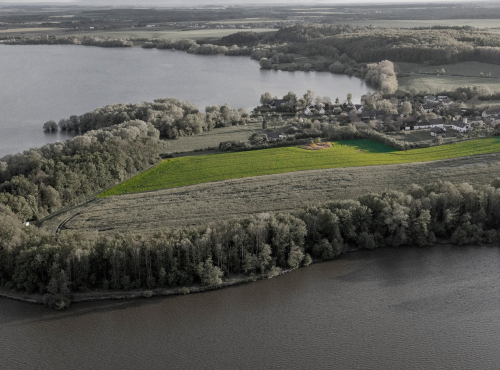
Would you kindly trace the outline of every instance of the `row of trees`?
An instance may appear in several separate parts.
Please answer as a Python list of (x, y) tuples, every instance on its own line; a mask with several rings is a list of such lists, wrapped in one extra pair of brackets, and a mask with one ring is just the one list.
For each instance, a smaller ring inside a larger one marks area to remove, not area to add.
[(209, 286), (221, 285), (222, 278), (237, 274), (273, 276), (283, 269), (307, 266), (314, 259), (328, 260), (337, 257), (351, 246), (370, 249), (387, 246), (394, 247), (405, 245), (427, 246), (432, 244), (436, 237), (447, 238), (457, 244), (492, 243), (500, 241), (498, 226), (500, 221), (500, 180), (495, 180), (492, 185), (478, 190), (467, 184), (456, 186), (448, 182), (437, 182), (424, 187), (413, 185), (405, 192), (389, 191), (379, 194), (367, 194), (356, 200), (330, 201), (318, 206), (311, 206), (294, 214), (261, 214), (238, 220), (214, 223), (202, 228), (191, 227), (160, 231), (151, 236), (128, 235), (100, 236), (64, 232), (52, 236), (41, 230), (21, 227), (21, 221), (8, 206), (0, 204), (0, 280), (3, 286), (29, 292), (50, 293), (52, 298), (62, 296), (69, 291), (86, 291), (90, 289), (121, 289), (187, 286), (197, 283)]
[(45, 36), (29, 37), (20, 37), (4, 40), (3, 43), (13, 45), (23, 45), (44, 44), (53, 45), (60, 44), (79, 45), (105, 47), (133, 47), (133, 42), (123, 38), (115, 38), (92, 36), (74, 37), (76, 36), (53, 36), (49, 37)]
[[(191, 102), (182, 102), (174, 98), (162, 98), (149, 102), (144, 102), (136, 104), (117, 104), (105, 106), (78, 116), (74, 115), (66, 119), (61, 119), (58, 123), (59, 128), (64, 131), (74, 131), (80, 133), (120, 124), (132, 120), (140, 120), (151, 124), (159, 131), (162, 138), (176, 138), (180, 136), (187, 136), (200, 133), (214, 128), (223, 127), (244, 123), (248, 117), (248, 113), (244, 108), (232, 109), (228, 103), (221, 106), (207, 106), (204, 114)], [(44, 130), (51, 131), (57, 130), (57, 126), (54, 121), (49, 121), (43, 124)]]

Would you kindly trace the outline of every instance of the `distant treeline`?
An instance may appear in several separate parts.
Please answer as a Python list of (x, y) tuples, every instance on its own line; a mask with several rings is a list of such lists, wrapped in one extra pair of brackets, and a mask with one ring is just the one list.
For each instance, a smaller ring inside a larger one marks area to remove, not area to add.
[(57, 234), (48, 234), (42, 230), (22, 226), (21, 219), (7, 206), (0, 204), (0, 279), (2, 286), (28, 292), (46, 293), (46, 303), (52, 306), (64, 306), (68, 301), (70, 291), (84, 292), (95, 289), (127, 290), (134, 288), (152, 289), (159, 287), (188, 286), (198, 283), (208, 286), (220, 286), (223, 278), (234, 274), (273, 276), (283, 269), (307, 266), (313, 258), (330, 261), (352, 247), (371, 249), (409, 245), (424, 247), (433, 244), (437, 236), (458, 244), (498, 243), (500, 239), (500, 179), (490, 185), (478, 190), (467, 184), (455, 186), (448, 182), (437, 182), (424, 187), (413, 185), (405, 192), (389, 191), (379, 194), (367, 194), (356, 200), (329, 201), (319, 206), (311, 206), (294, 214), (262, 214), (225, 222), (213, 223), (206, 227), (188, 227), (172, 230), (160, 230), (152, 236), (125, 235), (101, 236), (64, 232)]
[[(298, 25), (281, 29), (275, 33), (261, 36), (261, 44), (265, 44), (274, 49), (285, 54), (300, 54), (311, 57), (338, 58), (343, 54), (359, 63), (368, 63), (386, 59), (396, 62), (407, 62), (436, 64), (447, 64), (465, 61), (476, 61), (496, 63), (500, 63), (498, 57), (500, 50), (500, 35), (486, 31), (482, 31), (469, 27), (449, 27), (409, 29), (399, 29), (351, 26), (347, 25), (330, 26)], [(280, 45), (275, 48), (271, 45)]]
[(207, 106), (204, 113), (200, 112), (196, 105), (190, 102), (182, 102), (175, 98), (162, 98), (149, 102), (144, 102), (136, 104), (116, 104), (105, 106), (78, 116), (74, 115), (66, 119), (61, 119), (57, 125), (55, 121), (47, 121), (43, 126), (46, 131), (53, 131), (59, 128), (64, 131), (72, 131), (83, 133), (101, 128), (114, 126), (130, 120), (140, 120), (151, 124), (159, 131), (162, 138), (172, 139), (181, 136), (187, 136), (216, 128), (229, 126), (244, 123), (248, 117), (248, 113), (244, 108), (232, 109), (228, 103), (218, 106)]
[(121, 38), (114, 38), (91, 36), (75, 37), (77, 36), (39, 36), (37, 37), (17, 37), (4, 40), (2, 43), (9, 45), (35, 45), (40, 44), (51, 45), (62, 44), (79, 45), (105, 47), (132, 47), (134, 42)]
[(207, 55), (221, 54), (230, 55), (250, 55), (252, 50), (251, 48), (244, 46), (243, 48), (236, 45), (232, 45), (228, 47), (223, 45), (218, 45), (207, 43), (199, 43), (190, 39), (181, 39), (177, 40), (165, 39), (154, 39), (143, 44), (142, 48), (152, 48), (176, 50), (186, 51), (189, 53)]

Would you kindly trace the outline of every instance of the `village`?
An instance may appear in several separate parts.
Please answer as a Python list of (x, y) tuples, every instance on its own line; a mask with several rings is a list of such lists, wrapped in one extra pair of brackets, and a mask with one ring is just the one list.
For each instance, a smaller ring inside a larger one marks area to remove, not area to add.
[(343, 126), (351, 124), (358, 129), (369, 128), (390, 135), (396, 135), (409, 141), (423, 141), (432, 140), (436, 143), (441, 143), (440, 138), (454, 138), (461, 139), (484, 136), (489, 136), (500, 123), (500, 106), (481, 110), (474, 104), (466, 104), (460, 101), (455, 101), (447, 95), (417, 95), (412, 98), (400, 99), (395, 98), (383, 99), (375, 95), (362, 97), (363, 104), (355, 104), (350, 97), (341, 104), (338, 98), (333, 104), (329, 98), (317, 97), (308, 101), (301, 99), (290, 99), (286, 96), (282, 99), (275, 98), (254, 109), (253, 116), (257, 117), (262, 116), (265, 133), (268, 141), (286, 140), (325, 130), (328, 126), (337, 124)]

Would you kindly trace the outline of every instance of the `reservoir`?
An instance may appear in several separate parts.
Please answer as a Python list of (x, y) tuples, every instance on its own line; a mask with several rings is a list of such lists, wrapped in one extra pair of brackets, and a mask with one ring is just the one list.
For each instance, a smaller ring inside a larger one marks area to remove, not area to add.
[(0, 305), (0, 369), (140, 369), (455, 369), (496, 369), (500, 361), (500, 251), (498, 246), (465, 247), (437, 245), (426, 249), (406, 248), (351, 252), (334, 261), (318, 264), (272, 279), (210, 292), (176, 297), (74, 304), (68, 311), (56, 312), (44, 307), (2, 299)]
[(42, 132), (42, 124), (49, 120), (58, 121), (73, 114), (79, 115), (108, 104), (125, 103), (137, 103), (163, 97), (175, 97), (183, 101), (187, 100), (196, 104), (202, 112), (209, 105), (222, 105), (227, 102), (234, 108), (245, 108), (249, 111), (259, 104), (260, 95), (268, 91), (280, 98), (291, 90), (301, 97), (308, 89), (321, 96), (329, 96), (334, 102), (337, 96), (342, 103), (349, 92), (353, 94), (353, 101), (359, 102), (361, 95), (374, 90), (358, 78), (324, 72), (287, 72), (267, 70), (260, 70), (259, 63), (249, 57), (231, 57), (220, 55), (208, 56), (194, 55), (179, 51), (133, 48), (105, 48), (65, 45), (16, 45), (0, 45), (0, 113), (0, 157), (70, 137), (62, 133), (50, 134)]

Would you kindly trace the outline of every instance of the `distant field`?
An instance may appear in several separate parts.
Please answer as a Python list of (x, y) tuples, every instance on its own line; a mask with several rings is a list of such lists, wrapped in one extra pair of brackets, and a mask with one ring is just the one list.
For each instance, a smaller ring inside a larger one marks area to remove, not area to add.
[(0, 34), (10, 33), (14, 34), (15, 33), (34, 33), (38, 32), (55, 31), (61, 31), (61, 28), (51, 27), (40, 27), (36, 28), (14, 28), (2, 30), (0, 30)]
[(386, 190), (404, 190), (412, 183), (422, 185), (439, 180), (450, 181), (455, 184), (467, 182), (475, 186), (489, 185), (500, 172), (500, 153), (456, 158), (436, 161), (378, 166), (338, 168), (304, 171), (236, 179), (193, 185), (191, 186), (102, 198), (53, 216), (43, 223), (43, 228), (51, 232), (61, 229), (106, 233), (112, 235), (117, 232), (150, 234), (166, 227), (176, 227), (190, 225), (204, 226), (213, 221), (229, 220), (265, 212), (290, 212), (312, 204), (316, 204), (330, 200), (353, 199), (371, 192), (382, 192)]
[(316, 151), (310, 151), (295, 147), (288, 147), (244, 152), (228, 153), (213, 155), (167, 159), (152, 169), (136, 176), (99, 195), (99, 197), (171, 188), (221, 180), (325, 168), (352, 167), (429, 161), (473, 155), (500, 152), (500, 137), (472, 140), (456, 144), (406, 151), (397, 151), (391, 147), (369, 140), (361, 140), (334, 142), (332, 148)]
[(338, 23), (343, 23), (355, 25), (369, 25), (383, 27), (391, 27), (410, 28), (421, 27), (444, 26), (471, 26), (479, 28), (500, 28), (500, 20), (496, 19), (446, 19), (442, 20), (374, 20), (352, 21), (342, 21)]
[[(399, 86), (408, 90), (413, 88), (419, 91), (439, 92), (445, 90), (454, 90), (459, 87), (463, 86), (480, 85), (488, 86), (494, 92), (500, 90), (500, 65), (476, 62), (465, 62), (453, 64), (431, 66), (422, 64), (398, 62), (396, 63), (399, 68), (401, 73), (413, 73), (412, 75), (404, 77), (398, 77)], [(445, 75), (437, 75), (437, 70), (445, 69)], [(481, 72), (485, 76), (490, 73), (492, 78), (480, 77)], [(430, 73), (432, 74), (426, 75), (419, 73)]]
[(412, 75), (405, 77), (398, 77), (399, 87), (408, 90), (413, 88), (419, 91), (427, 91), (431, 92), (448, 91), (454, 90), (459, 87), (466, 86), (482, 85), (487, 86), (491, 89), (492, 92), (496, 92), (500, 90), (500, 79), (494, 78), (466, 77), (442, 75), (439, 76), (435, 75)]
[[(119, 31), (94, 31), (83, 33), (76, 33), (75, 36), (88, 35), (117, 38), (125, 38), (129, 39), (138, 38), (153, 38), (176, 39), (202, 39), (219, 38), (242, 31), (242, 29), (203, 29), (183, 31), (177, 30), (157, 30), (149, 28), (147, 29), (134, 29)], [(260, 28), (251, 29), (251, 31), (258, 33), (269, 32), (276, 32), (278, 29)]]
[(200, 134), (192, 136), (183, 137), (173, 140), (166, 140), (166, 152), (170, 153), (187, 152), (209, 148), (218, 147), (221, 142), (233, 140), (238, 141), (247, 141), (254, 132), (260, 132), (262, 127), (262, 122), (250, 123), (246, 125), (242, 125), (226, 127), (204, 132)]
[[(399, 68), (400, 72), (405, 73), (430, 73), (437, 74), (437, 72), (444, 68), (445, 72), (445, 75), (450, 75), (469, 76), (480, 77), (481, 73), (485, 75), (490, 72), (492, 77), (500, 78), (500, 65), (498, 64), (483, 63), (477, 62), (466, 62), (450, 64), (444, 64), (433, 66), (423, 64), (398, 62), (399, 63), (395, 63)], [(490, 79), (484, 78), (483, 77), (482, 81)]]
[(241, 24), (262, 23), (264, 22), (269, 23), (275, 23), (279, 22), (279, 20), (267, 18), (244, 18), (240, 19), (236, 19), (232, 20), (233, 19), (225, 20), (214, 21), (206, 22), (209, 24)]

